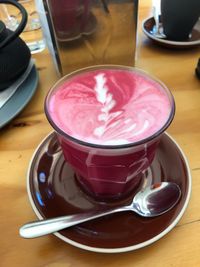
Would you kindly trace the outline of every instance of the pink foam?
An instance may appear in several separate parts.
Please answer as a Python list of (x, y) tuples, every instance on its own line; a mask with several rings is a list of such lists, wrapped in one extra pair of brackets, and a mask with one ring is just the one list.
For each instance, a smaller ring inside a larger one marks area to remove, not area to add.
[(164, 126), (170, 115), (171, 105), (169, 98), (167, 94), (160, 84), (148, 78), (140, 73), (123, 70), (110, 70), (109, 69), (92, 71), (75, 76), (67, 81), (54, 92), (49, 103), (49, 112), (53, 120), (58, 127), (68, 134), (80, 140), (96, 144), (124, 144), (138, 141), (152, 135)]

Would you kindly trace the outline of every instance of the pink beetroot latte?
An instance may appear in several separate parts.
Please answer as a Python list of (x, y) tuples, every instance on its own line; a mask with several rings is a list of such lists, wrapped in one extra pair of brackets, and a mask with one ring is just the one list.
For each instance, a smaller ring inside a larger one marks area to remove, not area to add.
[(98, 66), (82, 69), (65, 76), (51, 89), (46, 99), (45, 106), (45, 111), (48, 119), (56, 132), (67, 164), (70, 164), (82, 189), (94, 197), (103, 200), (119, 198), (135, 191), (138, 187), (143, 179), (144, 172), (151, 164), (153, 160), (162, 134), (172, 121), (175, 111), (175, 107), (173, 97), (168, 89), (161, 83), (152, 78), (147, 74), (134, 68), (119, 66), (108, 66)]
[(54, 122), (62, 131), (75, 138), (92, 144), (111, 145), (122, 145), (142, 140), (152, 135), (161, 129), (168, 119), (171, 111), (171, 104), (168, 96), (163, 88), (160, 84), (138, 72), (134, 72), (125, 70), (100, 69), (77, 75), (64, 83), (52, 94), (49, 104), (49, 112)]

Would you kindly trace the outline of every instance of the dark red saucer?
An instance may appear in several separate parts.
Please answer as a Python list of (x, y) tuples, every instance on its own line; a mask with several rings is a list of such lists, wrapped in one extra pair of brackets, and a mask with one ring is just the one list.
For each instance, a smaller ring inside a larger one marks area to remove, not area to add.
[[(162, 181), (169, 181), (177, 183), (181, 187), (182, 195), (180, 201), (173, 209), (161, 216), (154, 218), (142, 218), (132, 212), (127, 212), (110, 215), (106, 217), (98, 219), (55, 233), (56, 236), (68, 243), (80, 248), (92, 251), (110, 253), (123, 252), (137, 249), (149, 245), (162, 237), (170, 231), (178, 222), (182, 216), (187, 206), (189, 200), (191, 189), (191, 179), (189, 167), (186, 159), (182, 151), (175, 141), (168, 134), (163, 134), (161, 141), (154, 160), (151, 166), (144, 174), (144, 184), (150, 184)], [(69, 164), (65, 162), (55, 135), (53, 132), (45, 138), (36, 150), (29, 167), (27, 185), (30, 202), (38, 218), (48, 218), (87, 211), (92, 209), (96, 209), (126, 204), (131, 201), (132, 195), (128, 198), (110, 203), (99, 202), (91, 198), (83, 192), (76, 182), (74, 173)]]

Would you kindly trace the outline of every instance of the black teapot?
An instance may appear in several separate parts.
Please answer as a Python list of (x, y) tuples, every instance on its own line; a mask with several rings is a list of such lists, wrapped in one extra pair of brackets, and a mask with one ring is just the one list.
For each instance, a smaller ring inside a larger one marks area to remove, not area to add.
[(20, 10), (22, 17), (20, 22), (16, 30), (12, 31), (6, 28), (5, 24), (0, 20), (0, 91), (1, 91), (7, 88), (25, 71), (28, 66), (31, 56), (30, 50), (26, 44), (19, 36), (24, 29), (26, 25), (27, 21), (27, 13), (23, 6), (14, 0), (0, 0), (0, 4), (9, 4), (14, 6)]

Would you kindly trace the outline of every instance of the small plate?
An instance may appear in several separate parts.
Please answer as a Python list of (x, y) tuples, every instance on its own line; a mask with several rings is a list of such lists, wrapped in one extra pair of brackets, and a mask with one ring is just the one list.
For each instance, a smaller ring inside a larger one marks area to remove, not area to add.
[[(112, 253), (131, 251), (144, 247), (153, 243), (168, 233), (178, 222), (181, 218), (188, 204), (191, 191), (191, 179), (190, 170), (186, 159), (182, 151), (175, 141), (169, 135), (164, 134), (159, 145), (154, 161), (144, 174), (144, 182), (148, 184), (156, 183), (162, 181), (169, 181), (177, 183), (180, 186), (182, 193), (181, 199), (173, 209), (162, 215), (154, 218), (143, 218), (131, 212), (118, 213), (84, 223), (55, 233), (57, 237), (70, 244), (83, 249), (97, 252)], [(66, 215), (83, 212), (93, 209), (98, 209), (107, 206), (107, 207), (128, 204), (133, 196), (120, 201), (107, 203), (99, 202), (93, 199), (83, 192), (76, 182), (75, 175), (72, 169), (67, 162), (65, 162), (59, 145), (55, 133), (52, 133), (46, 137), (38, 147), (30, 163), (27, 179), (27, 186), (29, 199), (33, 209), (39, 219)]]
[(200, 20), (198, 20), (198, 21), (194, 27), (191, 34), (191, 38), (186, 41), (175, 41), (167, 39), (161, 39), (154, 36), (151, 32), (155, 24), (155, 21), (153, 17), (150, 17), (143, 21), (142, 26), (143, 31), (147, 37), (148, 37), (154, 42), (162, 46), (169, 48), (177, 48), (179, 49), (184, 48), (182, 49), (188, 48), (195, 47), (200, 45)]
[(18, 115), (29, 102), (34, 94), (37, 88), (39, 78), (38, 77), (38, 73), (36, 69), (35, 64), (26, 79), (13, 95), (5, 104), (5, 105), (0, 108), (0, 129), (2, 128)]

